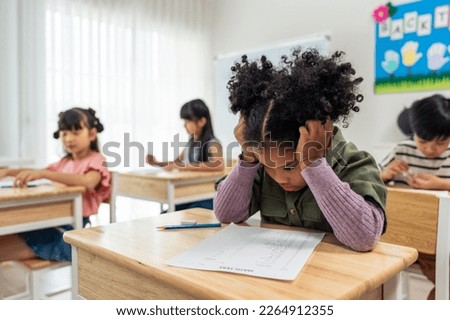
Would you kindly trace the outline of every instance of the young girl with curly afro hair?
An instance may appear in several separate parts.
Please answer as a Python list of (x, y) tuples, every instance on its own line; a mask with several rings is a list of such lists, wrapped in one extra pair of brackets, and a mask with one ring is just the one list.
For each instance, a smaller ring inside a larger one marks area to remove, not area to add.
[(289, 57), (283, 56), (278, 68), (263, 56), (259, 61), (248, 61), (246, 56), (232, 67), (233, 76), (228, 84), (232, 112), (240, 115), (238, 123), (234, 130), (235, 135), (243, 150), (238, 162), (229, 175), (216, 182), (217, 193), (214, 203), (215, 215), (222, 222), (242, 222), (259, 211), (264, 222), (304, 227), (333, 233), (340, 242), (356, 251), (367, 251), (373, 248), (386, 227), (384, 211), (386, 192), (375, 161), (368, 153), (358, 150), (355, 145), (345, 140), (340, 129), (334, 124), (341, 123), (346, 127), (351, 113), (359, 111), (358, 103), (364, 98), (356, 91), (363, 78), (355, 77), (355, 71), (350, 63), (343, 61), (343, 52), (336, 52), (330, 57), (324, 57), (315, 50), (302, 51), (295, 49)]

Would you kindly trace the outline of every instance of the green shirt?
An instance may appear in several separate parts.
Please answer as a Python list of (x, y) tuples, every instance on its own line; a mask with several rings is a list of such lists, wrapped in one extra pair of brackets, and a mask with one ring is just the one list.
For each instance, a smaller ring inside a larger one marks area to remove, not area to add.
[[(300, 226), (329, 232), (333, 231), (319, 207), (310, 189), (306, 187), (296, 192), (287, 192), (265, 172), (264, 167), (260, 166), (254, 178), (249, 215), (253, 215), (260, 210), (263, 221), (295, 226)], [(384, 210), (386, 199), (386, 188), (380, 177), (379, 170), (373, 157), (366, 152), (358, 150), (353, 143), (346, 142), (340, 130), (335, 128), (333, 140), (333, 148), (326, 154), (326, 160), (341, 181), (347, 182), (354, 191)], [(216, 181), (216, 187), (224, 177)]]

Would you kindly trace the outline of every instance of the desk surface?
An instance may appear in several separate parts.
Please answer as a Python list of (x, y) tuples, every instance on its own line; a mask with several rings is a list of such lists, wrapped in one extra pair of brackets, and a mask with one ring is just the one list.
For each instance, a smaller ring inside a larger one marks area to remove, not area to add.
[(57, 195), (61, 195), (77, 193), (83, 193), (85, 190), (85, 188), (80, 186), (67, 186), (60, 184), (56, 184), (49, 185), (44, 185), (36, 187), (26, 188), (0, 188), (0, 201), (12, 201), (26, 199), (30, 199), (44, 197), (48, 197)]
[[(174, 288), (172, 292), (181, 292), (180, 296), (186, 296), (198, 299), (356, 299), (376, 289), (416, 260), (418, 252), (414, 249), (380, 242), (372, 252), (360, 253), (351, 250), (338, 243), (333, 235), (327, 235), (313, 253), (305, 266), (294, 281), (284, 281), (259, 278), (236, 274), (178, 268), (166, 265), (165, 261), (218, 231), (220, 228), (156, 231), (158, 225), (178, 223), (182, 220), (196, 220), (200, 222), (211, 222), (216, 220), (211, 210), (192, 209), (151, 218), (137, 220), (100, 227), (66, 232), (63, 239), (76, 247), (80, 253), (87, 252), (105, 260), (106, 265), (117, 265), (128, 273), (133, 272), (158, 283), (159, 288)], [(278, 229), (295, 228), (278, 225), (263, 225)], [(259, 226), (261, 222), (249, 220), (248, 225)], [(163, 300), (171, 297), (154, 296)], [(103, 274), (106, 279), (115, 275)], [(140, 287), (138, 282), (133, 288)], [(128, 298), (125, 294), (119, 298)], [(80, 289), (83, 286), (80, 278)], [(121, 288), (122, 294), (126, 290)], [(91, 256), (90, 262), (95, 258)], [(107, 273), (108, 269), (101, 272)]]
[(221, 171), (204, 172), (200, 171), (177, 171), (179, 170), (167, 171), (162, 169), (160, 170), (140, 170), (125, 172), (120, 172), (120, 175), (126, 177), (126, 176), (133, 177), (139, 177), (157, 180), (170, 181), (176, 181), (198, 179), (215, 179), (223, 176), (228, 173), (232, 168)]

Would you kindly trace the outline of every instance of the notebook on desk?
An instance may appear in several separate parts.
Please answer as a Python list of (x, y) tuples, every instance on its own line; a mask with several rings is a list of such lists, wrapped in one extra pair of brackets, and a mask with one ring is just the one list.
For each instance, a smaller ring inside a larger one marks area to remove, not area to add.
[[(43, 185), (48, 185), (52, 184), (52, 181), (47, 179), (39, 179), (30, 182), (26, 185), (29, 187), (35, 187)], [(13, 188), (14, 186), (14, 178), (12, 177), (8, 177), (0, 180), (0, 188)]]

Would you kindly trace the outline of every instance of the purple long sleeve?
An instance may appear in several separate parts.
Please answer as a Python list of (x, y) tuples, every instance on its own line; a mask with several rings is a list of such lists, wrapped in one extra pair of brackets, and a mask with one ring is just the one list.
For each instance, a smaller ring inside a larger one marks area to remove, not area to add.
[(349, 184), (340, 180), (323, 158), (316, 161), (313, 165), (302, 171), (302, 175), (310, 188), (320, 208), (328, 222), (333, 229), (334, 235), (344, 244), (356, 251), (368, 251), (376, 244), (383, 230), (384, 216), (382, 209), (367, 201), (360, 195), (355, 192), (350, 188)]
[[(384, 222), (384, 215), (382, 210), (352, 190), (348, 184), (340, 180), (324, 159), (320, 159), (304, 170), (302, 174), (326, 219), (331, 226), (337, 239), (347, 246), (357, 251), (367, 251), (373, 248), (381, 234)], [(253, 166), (239, 161), (225, 180), (218, 185), (214, 208), (217, 219), (223, 222), (240, 222), (248, 219), (249, 206), (251, 201), (253, 180), (259, 165)]]
[(222, 222), (232, 222), (236, 223), (244, 221), (249, 217), (249, 206), (251, 201), (253, 181), (260, 164), (249, 164), (241, 160), (240, 159), (226, 178), (226, 179), (220, 182), (217, 188), (217, 194), (214, 201), (214, 212), (218, 220)]

